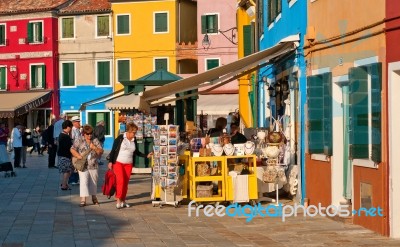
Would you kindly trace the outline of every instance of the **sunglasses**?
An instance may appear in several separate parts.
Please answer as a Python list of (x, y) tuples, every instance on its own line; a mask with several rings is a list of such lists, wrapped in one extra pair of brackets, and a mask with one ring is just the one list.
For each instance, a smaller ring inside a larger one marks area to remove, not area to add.
[(85, 133), (85, 135), (92, 135), (92, 131), (91, 133)]

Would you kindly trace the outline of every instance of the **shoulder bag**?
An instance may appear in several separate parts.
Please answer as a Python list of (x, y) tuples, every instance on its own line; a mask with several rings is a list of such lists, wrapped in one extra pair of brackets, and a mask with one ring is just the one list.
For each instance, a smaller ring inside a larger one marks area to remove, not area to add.
[(75, 157), (72, 157), (72, 163), (75, 169), (79, 171), (82, 171), (86, 169), (87, 165), (87, 158), (91, 150), (89, 149), (86, 150), (86, 151), (81, 154), (82, 158), (83, 159), (79, 159)]

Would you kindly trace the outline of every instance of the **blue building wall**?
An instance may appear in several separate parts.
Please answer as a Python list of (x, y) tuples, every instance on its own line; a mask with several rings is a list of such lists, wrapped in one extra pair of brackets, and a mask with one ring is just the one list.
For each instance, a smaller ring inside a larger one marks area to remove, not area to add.
[[(302, 48), (304, 45), (304, 39), (307, 27), (307, 0), (301, 0), (281, 1), (282, 5), (282, 11), (272, 24), (268, 25), (268, 5), (270, 1), (263, 0), (264, 12), (263, 22), (264, 24), (264, 33), (260, 40), (260, 50), (266, 49), (278, 44), (279, 41), (289, 36), (299, 34), (300, 39), (299, 46), (297, 49), (296, 54), (279, 64), (273, 64), (260, 70), (258, 81), (258, 92), (259, 106), (258, 119), (260, 127), (269, 126), (266, 118), (267, 102), (265, 102), (265, 95), (269, 92), (265, 92), (264, 83), (261, 77), (266, 76), (272, 78), (283, 70), (289, 69), (295, 66), (298, 68), (298, 78), (299, 96), (297, 104), (299, 107), (299, 115), (296, 121), (300, 124), (300, 141), (298, 139), (300, 156), (297, 163), (301, 165), (301, 197), (305, 198), (305, 174), (304, 170), (305, 166), (305, 129), (304, 108), (306, 101), (306, 62), (304, 58), (304, 52)], [(274, 98), (269, 103), (271, 108), (274, 108)]]
[[(60, 88), (60, 112), (78, 112), (81, 104), (95, 99), (100, 98), (113, 92), (113, 88), (111, 87), (80, 86), (73, 88)], [(86, 110), (80, 112), (81, 124), (82, 126), (88, 123), (87, 116), (87, 111), (96, 111), (103, 112), (105, 111), (110, 112), (111, 134), (106, 136), (106, 139), (104, 145), (104, 150), (111, 150), (112, 144), (114, 139), (113, 135), (114, 123), (114, 117), (112, 113), (106, 107), (104, 102), (92, 105), (86, 107)]]

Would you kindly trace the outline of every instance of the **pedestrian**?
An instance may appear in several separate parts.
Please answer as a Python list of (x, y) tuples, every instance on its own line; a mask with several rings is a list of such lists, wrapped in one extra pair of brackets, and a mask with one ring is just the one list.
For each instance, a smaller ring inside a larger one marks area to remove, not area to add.
[(31, 155), (34, 151), (39, 153), (37, 154), (40, 155), (41, 155), (40, 140), (40, 127), (38, 126), (32, 131), (33, 147), (30, 152)]
[[(71, 135), (73, 143), (74, 143), (75, 140), (82, 136), (81, 131), (80, 119), (79, 116), (73, 116), (71, 119), (73, 126), (71, 131)], [(75, 185), (79, 184), (79, 174), (77, 170), (73, 168), (72, 172), (71, 170), (71, 175), (69, 178), (68, 184)]]
[(92, 201), (94, 205), (99, 205), (99, 203), (96, 194), (97, 194), (98, 172), (98, 157), (102, 155), (103, 149), (98, 139), (92, 139), (93, 132), (93, 128), (89, 125), (83, 125), (83, 135), (75, 139), (73, 145), (70, 150), (73, 156), (79, 159), (82, 159), (82, 154), (90, 149), (91, 151), (87, 157), (87, 165), (86, 169), (82, 171), (78, 171), (79, 175), (80, 185), (80, 202), (79, 206), (82, 207), (86, 206), (86, 197), (92, 196)]
[(247, 138), (243, 134), (239, 132), (239, 127), (237, 123), (231, 123), (230, 127), (231, 129), (231, 143), (234, 144), (243, 144), (247, 142)]
[(22, 127), (21, 125), (17, 125), (17, 126), (13, 128), (12, 135), (12, 143), (14, 150), (14, 168), (20, 168), (21, 159), (22, 141)]
[(0, 164), (7, 162), (9, 162), (9, 160), (7, 152), (7, 148), (6, 148), (8, 140), (9, 132), (4, 123), (0, 123)]
[(63, 129), (62, 128), (62, 124), (65, 120), (66, 118), (66, 114), (62, 113), (63, 114), (60, 114), (59, 118), (55, 121), (54, 126), (53, 134), (54, 140), (54, 144), (56, 147), (57, 149), (58, 143), (58, 138)]
[(117, 201), (116, 208), (119, 209), (125, 207), (129, 207), (131, 206), (125, 202), (128, 188), (128, 184), (135, 161), (136, 156), (151, 158), (152, 152), (147, 155), (147, 156), (139, 151), (137, 142), (135, 137), (138, 127), (133, 123), (127, 123), (126, 126), (126, 132), (120, 135), (114, 140), (113, 144), (112, 149), (109, 155), (108, 169), (113, 170), (116, 176), (116, 194), (115, 196)]
[(73, 169), (72, 162), (71, 157), (72, 159), (72, 156), (70, 150), (72, 146), (72, 140), (70, 136), (70, 134), (72, 127), (73, 126), (71, 121), (67, 120), (65, 120), (62, 124), (62, 131), (57, 139), (58, 141), (58, 148), (57, 152), (58, 158), (58, 164), (59, 172), (61, 175), (62, 182), (61, 186), (61, 190), (70, 190), (70, 189), (67, 183), (72, 169)]
[(48, 162), (48, 168), (58, 168), (55, 164), (56, 157), (57, 151), (57, 146), (55, 145), (54, 136), (54, 127), (55, 119), (52, 119), (51, 122), (50, 126), (45, 130), (42, 136), (48, 148), (48, 155), (49, 153)]
[(227, 124), (227, 119), (223, 117), (218, 117), (216, 121), (215, 128), (213, 128), (209, 129), (208, 133), (206, 134), (210, 137), (219, 137), (223, 135), (223, 130), (226, 128)]
[[(104, 148), (105, 136), (106, 135), (105, 122), (104, 120), (99, 120), (101, 121), (98, 121), (95, 128), (94, 127), (94, 132), (92, 137), (93, 139), (95, 138), (99, 140), (103, 148)], [(101, 162), (101, 155), (98, 159), (99, 166), (104, 164)]]
[(21, 155), (21, 159), (23, 164), (22, 168), (27, 168), (26, 164), (27, 148), (29, 147), (33, 147), (33, 143), (31, 131), (30, 129), (23, 126), (22, 129), (22, 144)]

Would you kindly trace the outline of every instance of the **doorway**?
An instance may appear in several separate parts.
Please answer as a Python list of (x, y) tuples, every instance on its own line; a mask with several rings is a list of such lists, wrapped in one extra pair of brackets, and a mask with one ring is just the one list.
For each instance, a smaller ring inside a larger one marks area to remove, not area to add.
[(388, 115), (389, 119), (389, 210), (390, 232), (390, 236), (394, 238), (400, 238), (400, 167), (400, 154), (399, 150), (400, 144), (400, 111), (397, 109), (400, 104), (400, 97), (398, 97), (398, 92), (400, 92), (400, 62), (396, 62), (394, 63), (390, 63), (388, 72), (389, 81), (388, 79), (389, 113)]

